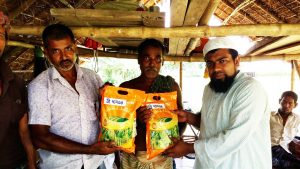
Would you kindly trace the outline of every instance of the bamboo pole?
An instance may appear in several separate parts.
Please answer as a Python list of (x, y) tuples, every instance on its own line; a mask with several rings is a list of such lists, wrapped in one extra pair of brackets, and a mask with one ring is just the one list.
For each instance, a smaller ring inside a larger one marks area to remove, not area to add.
[(34, 45), (22, 42), (14, 41), (8, 41), (7, 44), (9, 46), (17, 46), (27, 48), (34, 48)]
[[(300, 60), (300, 54), (281, 54), (277, 55), (263, 55), (249, 56), (245, 56), (241, 57), (241, 61), (244, 62), (260, 61), (269, 60), (282, 60), (286, 61), (295, 60)], [(204, 62), (202, 54), (197, 54), (189, 57), (187, 56), (164, 56), (164, 60), (168, 61), (189, 62)], [(109, 52), (97, 51), (100, 58), (101, 57), (124, 58), (129, 59), (137, 59), (137, 55), (135, 54), (112, 53)], [(34, 45), (16, 41), (8, 41), (8, 45), (11, 46), (16, 46), (28, 48), (34, 48)], [(80, 56), (85, 57), (94, 57), (93, 52), (93, 51), (88, 49), (78, 48), (78, 49)]]
[(294, 64), (295, 60), (291, 60), (291, 91), (294, 91), (294, 87), (295, 77), (295, 65)]
[(179, 64), (179, 77), (180, 77), (179, 81), (179, 85), (181, 90), (183, 89), (183, 83), (182, 85), (183, 79), (183, 64), (181, 61)]
[[(105, 37), (108, 38), (183, 38), (192, 37), (190, 38), (204, 37), (227, 36), (232, 35), (255, 36), (281, 36), (296, 35), (300, 35), (300, 24), (252, 24), (250, 25), (230, 25), (215, 27), (206, 26), (192, 27), (183, 27), (167, 28), (133, 27), (71, 27), (74, 33), (77, 37), (84, 36), (84, 37), (101, 38)], [(39, 26), (16, 26), (12, 28), (10, 33), (15, 34), (31, 35), (35, 35), (40, 36), (44, 28), (45, 27)]]
[[(241, 61), (244, 62), (262, 61), (269, 60), (279, 60), (286, 61), (295, 60), (299, 60), (300, 58), (300, 54), (281, 54), (279, 55), (263, 55), (251, 56), (247, 56), (241, 57)], [(204, 62), (203, 56), (202, 54), (198, 54), (189, 57), (185, 56), (164, 56), (164, 60), (166, 61), (185, 62)], [(116, 53), (112, 53), (100, 51), (98, 51), (98, 56), (101, 57), (123, 58), (130, 59), (137, 59), (137, 55), (135, 54), (128, 54)], [(79, 49), (79, 55), (82, 57), (94, 57), (93, 54), (94, 53), (90, 50), (84, 49)]]

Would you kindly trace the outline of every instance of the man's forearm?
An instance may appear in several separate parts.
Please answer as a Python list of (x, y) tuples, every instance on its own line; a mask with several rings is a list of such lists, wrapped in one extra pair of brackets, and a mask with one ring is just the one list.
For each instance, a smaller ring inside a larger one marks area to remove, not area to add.
[(188, 115), (187, 122), (192, 125), (196, 127), (196, 128), (200, 128), (200, 123), (201, 117), (200, 113), (198, 114), (189, 113)]
[(91, 150), (91, 146), (82, 144), (62, 137), (54, 134), (53, 133), (49, 133), (49, 134), (37, 137), (34, 140), (35, 145), (40, 148), (54, 152), (60, 153), (77, 154), (94, 154), (92, 148)]

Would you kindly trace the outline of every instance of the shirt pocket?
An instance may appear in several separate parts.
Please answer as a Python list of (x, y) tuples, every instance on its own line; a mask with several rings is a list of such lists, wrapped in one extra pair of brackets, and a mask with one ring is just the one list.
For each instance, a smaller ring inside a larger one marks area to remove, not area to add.
[(292, 127), (290, 130), (290, 136), (292, 140), (295, 136), (296, 136), (298, 132), (298, 128), (296, 127)]

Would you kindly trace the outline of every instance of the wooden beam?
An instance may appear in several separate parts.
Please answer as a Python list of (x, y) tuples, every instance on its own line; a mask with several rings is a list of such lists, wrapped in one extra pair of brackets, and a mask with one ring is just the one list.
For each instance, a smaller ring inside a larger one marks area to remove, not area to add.
[(294, 60), (295, 68), (297, 71), (298, 76), (300, 79), (300, 60)]
[(295, 71), (296, 67), (295, 69), (295, 63), (294, 65), (295, 60), (291, 60), (291, 91), (294, 91), (294, 88), (295, 84), (294, 86), (295, 82), (295, 73), (296, 69)]
[(222, 0), (210, 0), (210, 1), (207, 8), (206, 9), (199, 22), (199, 25), (206, 25), (209, 21), (211, 17), (221, 1)]
[[(124, 26), (129, 25), (142, 26), (144, 23), (147, 26), (160, 27), (164, 27), (164, 22), (165, 14), (162, 12), (155, 12), (133, 11), (119, 11), (113, 10), (91, 9), (74, 9), (62, 8), (58, 9), (53, 7), (50, 11), (51, 15), (60, 21), (69, 26), (107, 26), (107, 22), (112, 26)], [(155, 23), (150, 23), (151, 20), (156, 21)]]
[[(194, 4), (192, 4), (194, 6), (202, 6), (202, 8), (198, 9), (196, 9), (196, 11), (193, 12), (198, 12), (197, 10), (200, 10), (200, 14), (202, 15), (197, 15), (200, 17), (196, 18), (199, 20), (193, 20), (199, 23), (197, 24), (200, 25), (207, 25), (214, 12), (217, 8), (221, 0), (203, 0), (201, 1), (194, 1)], [(192, 50), (194, 50), (197, 45), (199, 44), (200, 40), (200, 38), (191, 38), (188, 43), (185, 49), (184, 55), (189, 56)], [(188, 24), (191, 21), (187, 21)], [(201, 3), (201, 5), (197, 5), (200, 3)], [(190, 5), (191, 7), (191, 3)]]
[[(209, 3), (211, 3), (211, 0), (191, 0), (189, 3), (188, 9), (186, 15), (185, 14), (184, 26), (196, 26), (199, 22), (202, 17), (208, 17), (210, 19), (217, 6), (216, 4), (215, 6)], [(213, 8), (214, 9), (209, 9), (209, 8)], [(209, 4), (211, 5), (213, 6), (209, 6)], [(203, 23), (205, 24), (209, 23), (207, 22), (208, 23)], [(215, 3), (218, 4), (218, 3), (219, 2)], [(217, 0), (213, 0), (215, 1)], [(210, 13), (207, 13), (208, 12)]]
[(174, 0), (171, 2), (171, 6), (170, 8), (171, 12), (170, 16), (171, 20), (171, 27), (175, 27), (182, 26), (184, 21), (186, 10), (188, 4), (188, 0)]
[(269, 55), (285, 54), (296, 51), (300, 50), (300, 39), (299, 42), (294, 43), (287, 45), (271, 50), (264, 52), (264, 54)]
[[(187, 7), (188, 3), (188, 0), (175, 0), (171, 1), (171, 10), (170, 8), (171, 14), (170, 13), (171, 22), (171, 27), (178, 27), (183, 25), (184, 20)], [(169, 41), (169, 52), (167, 52), (171, 55), (182, 55), (184, 51), (183, 47), (179, 44), (181, 40), (180, 38), (170, 38)], [(178, 49), (179, 48), (181, 49)]]
[[(195, 37), (193, 38), (202, 37), (208, 37), (227, 36), (231, 35), (252, 36), (275, 36), (300, 35), (300, 24), (252, 24), (248, 25), (229, 25), (217, 27), (204, 26), (194, 27), (187, 27), (165, 28), (134, 27), (71, 27), (71, 28), (76, 36), (90, 37), (95, 38), (103, 37), (110, 38), (178, 38)], [(40, 36), (44, 28), (43, 26), (13, 26), (10, 32), (11, 34), (28, 35), (35, 35)]]
[(251, 53), (256, 51), (276, 41), (277, 40), (283, 38), (281, 37), (262, 37), (261, 36), (262, 40), (255, 40), (259, 42), (257, 42), (250, 48), (246, 51), (245, 55), (251, 55)]
[(9, 15), (11, 19), (15, 19), (19, 14), (26, 10), (35, 2), (37, 1), (35, 0), (28, 0), (26, 1), (21, 1), (21, 5), (19, 6), (18, 7), (18, 8), (11, 12), (10, 11), (10, 15)]
[(295, 43), (300, 41), (300, 35), (295, 35), (291, 36), (287, 36), (275, 39), (274, 41), (263, 46), (258, 48), (251, 52), (251, 55), (256, 55), (261, 54), (270, 50), (271, 50), (290, 44)]

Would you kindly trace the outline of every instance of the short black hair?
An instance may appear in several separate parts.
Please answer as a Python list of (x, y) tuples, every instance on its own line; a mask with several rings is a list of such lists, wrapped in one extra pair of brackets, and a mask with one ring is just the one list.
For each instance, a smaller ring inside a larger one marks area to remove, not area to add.
[[(233, 60), (235, 60), (238, 55), (238, 52), (234, 49), (229, 49), (231, 48), (228, 49), (230, 54), (231, 54)], [(220, 49), (214, 49), (210, 51), (205, 55), (216, 53), (215, 52), (218, 50)], [(206, 59), (206, 56), (205, 57)]]
[(138, 57), (140, 57), (143, 52), (146, 48), (150, 46), (153, 47), (160, 48), (162, 51), (162, 55), (165, 55), (166, 51), (166, 49), (162, 42), (156, 39), (150, 38), (148, 39), (147, 39), (140, 43), (140, 45), (138, 47)]
[(47, 48), (49, 44), (48, 43), (49, 40), (60, 40), (67, 37), (70, 37), (72, 42), (75, 43), (75, 38), (73, 33), (71, 29), (66, 26), (62, 24), (54, 24), (47, 26), (44, 30), (42, 34), (42, 38), (45, 48)]
[(288, 96), (293, 98), (295, 103), (297, 103), (298, 97), (296, 93), (292, 91), (286, 91), (282, 93), (280, 100), (284, 99), (283, 98)]

